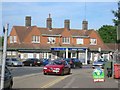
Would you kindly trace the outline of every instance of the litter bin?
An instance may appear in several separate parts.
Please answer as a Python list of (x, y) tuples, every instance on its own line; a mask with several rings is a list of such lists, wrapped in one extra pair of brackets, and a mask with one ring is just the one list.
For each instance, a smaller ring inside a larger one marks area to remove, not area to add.
[(119, 77), (120, 79), (120, 64), (114, 64), (114, 78), (118, 79)]

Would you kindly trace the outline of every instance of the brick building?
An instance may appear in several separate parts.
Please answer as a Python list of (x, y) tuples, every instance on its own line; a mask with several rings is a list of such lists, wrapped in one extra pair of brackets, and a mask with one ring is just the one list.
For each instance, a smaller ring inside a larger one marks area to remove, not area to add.
[(89, 30), (88, 27), (88, 23), (85, 19), (82, 23), (82, 29), (71, 29), (70, 26), (70, 20), (65, 20), (64, 23), (64, 27), (62, 28), (53, 28), (52, 25), (52, 19), (50, 15), (49, 16), (46, 21), (46, 27), (42, 28), (44, 27), (31, 26), (31, 18), (30, 16), (26, 16), (25, 21), (25, 26), (13, 26), (8, 39), (8, 49), (7, 56), (18, 57), (23, 60), (27, 58), (34, 58), (32, 57), (39, 58), (48, 58), (55, 59), (60, 57), (63, 58), (78, 58), (82, 60), (84, 64), (87, 64), (87, 60), (94, 60), (95, 55), (98, 55), (100, 51), (101, 52), (108, 51), (109, 49), (103, 42), (96, 30), (92, 30), (94, 29)]

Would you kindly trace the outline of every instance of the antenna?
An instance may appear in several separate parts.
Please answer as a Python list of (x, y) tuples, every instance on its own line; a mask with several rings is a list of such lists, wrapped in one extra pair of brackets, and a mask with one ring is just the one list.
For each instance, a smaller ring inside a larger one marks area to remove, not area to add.
[(85, 0), (85, 4), (84, 11), (85, 9), (84, 14), (84, 18), (86, 21), (86, 0)]

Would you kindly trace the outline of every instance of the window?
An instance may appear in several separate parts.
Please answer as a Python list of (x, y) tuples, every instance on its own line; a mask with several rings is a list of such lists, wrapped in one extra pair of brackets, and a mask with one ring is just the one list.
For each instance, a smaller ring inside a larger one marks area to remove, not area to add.
[(70, 38), (68, 37), (63, 37), (62, 39), (62, 43), (65, 44), (70, 44)]
[(13, 40), (11, 35), (10, 38), (10, 43), (13, 43)]
[(40, 43), (40, 36), (32, 36), (32, 43)]
[(97, 39), (90, 39), (90, 45), (96, 45), (97, 43)]
[(77, 44), (83, 44), (83, 39), (81, 38), (77, 38), (76, 41)]
[(10, 43), (16, 43), (17, 41), (17, 37), (15, 36), (10, 36)]
[(55, 37), (48, 37), (48, 43), (53, 44), (55, 43)]

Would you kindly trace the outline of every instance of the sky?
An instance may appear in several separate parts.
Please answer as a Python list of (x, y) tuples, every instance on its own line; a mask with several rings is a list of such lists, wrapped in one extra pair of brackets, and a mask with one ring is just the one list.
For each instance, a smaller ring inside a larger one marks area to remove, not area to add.
[(98, 30), (101, 26), (106, 25), (114, 25), (113, 21), (111, 20), (115, 18), (112, 12), (112, 10), (117, 10), (117, 2), (80, 2), (3, 2), (1, 3), (0, 4), (0, 12), (2, 12), (0, 15), (2, 18), (0, 22), (0, 36), (3, 35), (2, 27), (5, 26), (6, 23), (9, 23), (9, 31), (8, 35), (10, 32), (12, 27), (15, 26), (24, 26), (25, 24), (25, 17), (27, 16), (31, 16), (32, 20), (31, 22), (33, 27), (33, 25), (35, 25), (39, 27), (46, 27), (46, 20), (48, 17), (49, 13), (51, 14), (52, 22), (52, 27), (55, 28), (63, 28), (64, 26), (64, 21), (65, 19), (69, 19), (70, 21), (70, 28), (75, 29), (81, 29), (82, 27), (82, 22), (85, 18), (88, 22), (88, 28)]

